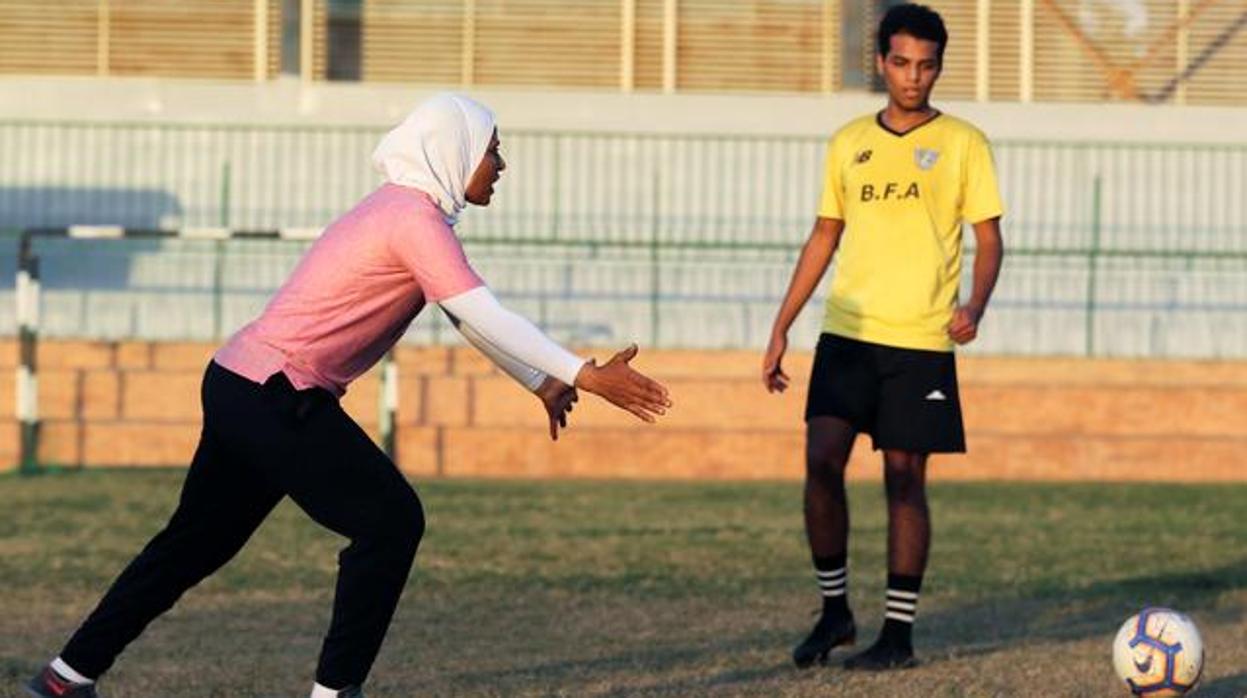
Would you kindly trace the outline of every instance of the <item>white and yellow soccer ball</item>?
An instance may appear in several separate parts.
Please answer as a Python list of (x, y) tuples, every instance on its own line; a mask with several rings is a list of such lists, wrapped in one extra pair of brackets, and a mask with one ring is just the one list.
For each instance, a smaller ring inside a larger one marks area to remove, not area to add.
[(1116, 672), (1134, 695), (1154, 697), (1182, 696), (1193, 689), (1201, 677), (1204, 663), (1204, 647), (1198, 629), (1188, 616), (1168, 608), (1148, 607), (1126, 620), (1116, 635), (1113, 646), (1113, 662)]

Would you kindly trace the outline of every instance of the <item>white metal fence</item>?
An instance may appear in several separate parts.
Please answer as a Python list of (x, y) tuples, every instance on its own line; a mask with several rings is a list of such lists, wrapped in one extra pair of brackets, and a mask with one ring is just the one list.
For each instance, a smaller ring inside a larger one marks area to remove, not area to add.
[[(539, 319), (558, 337), (576, 342), (612, 343), (634, 339), (664, 346), (755, 347), (763, 343), (797, 251), (812, 221), (824, 145), (815, 138), (695, 136), (515, 132), (505, 139), (509, 167), (492, 207), (468, 211), (459, 230), (483, 275), (517, 308)], [(1005, 202), (1006, 267), (977, 351), (998, 353), (1247, 358), (1247, 147), (1102, 143), (1000, 142), (995, 150)], [(144, 227), (230, 226), (243, 228), (320, 227), (347, 209), (378, 182), (365, 163), (378, 134), (374, 129), (51, 124), (14, 121), (0, 125), (0, 148), (12, 156), (0, 160), (0, 227), (100, 223)], [(275, 241), (41, 241), (45, 282), (45, 335), (217, 339), (253, 316), (297, 259), (300, 247)], [(411, 341), (454, 341), (447, 329), (431, 319), (414, 328)], [(820, 314), (814, 309), (803, 316), (796, 341), (811, 343)], [(11, 303), (0, 299), (0, 322), (12, 329)], [(0, 260), (12, 270), (14, 245), (6, 245)]]

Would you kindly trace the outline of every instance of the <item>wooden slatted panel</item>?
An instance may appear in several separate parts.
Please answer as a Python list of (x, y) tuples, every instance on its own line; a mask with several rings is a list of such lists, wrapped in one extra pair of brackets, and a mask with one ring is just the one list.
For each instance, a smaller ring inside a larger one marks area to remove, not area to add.
[(877, 84), (881, 85), (877, 70), (877, 57), (878, 53), (877, 40), (878, 27), (882, 17), (882, 13), (876, 2), (865, 2), (866, 7), (862, 11), (862, 25), (860, 29), (863, 35), (861, 42), (861, 50), (857, 58), (860, 62), (863, 76), (867, 76), (867, 85)]
[(830, 70), (830, 84), (824, 86), (835, 92), (844, 88), (844, 57), (843, 24), (845, 15), (843, 4), (846, 0), (827, 0), (822, 8), (821, 27), (823, 35), (820, 36), (820, 42), (824, 44), (824, 50), (829, 52), (829, 56), (824, 57), (831, 62), (825, 68)]
[(95, 74), (97, 67), (97, 46), (98, 0), (56, 0), (52, 1), (6, 0), (0, 10), (0, 73), (51, 74)]
[[(1110, 92), (1105, 74), (1085, 52), (1088, 48), (1080, 44), (1080, 39), (1070, 33), (1043, 0), (1035, 0), (1036, 9), (1034, 21), (1035, 51), (1033, 59), (1034, 95), (1037, 100), (1092, 100), (1105, 98)], [(1070, 8), (1062, 8), (1061, 12), (1068, 12)]]
[(976, 0), (925, 0), (926, 4), (941, 15), (949, 35), (949, 42), (944, 54), (943, 71), (936, 86), (933, 99), (971, 99), (975, 98), (977, 28), (976, 23)]
[(241, 79), (251, 79), (254, 75), (254, 3), (250, 0), (200, 0), (193, 2), (178, 0), (112, 0), (110, 11), (111, 50), (109, 60), (109, 73), (117, 75)]
[[(1186, 102), (1192, 104), (1247, 105), (1247, 0), (1220, 0), (1195, 18), (1190, 30), (1188, 63), (1180, 68), (1184, 70), (1206, 53), (1207, 57), (1186, 82)], [(1192, 8), (1207, 0), (1191, 0)]]
[(761, 91), (816, 92), (821, 89), (823, 51), (822, 15), (823, 3), (818, 0), (681, 0), (679, 7), (677, 88), (686, 91)]
[(1021, 98), (1020, 71), (1021, 16), (1018, 0), (992, 0), (990, 8), (989, 57), (989, 101), (1015, 101)]
[(464, 2), (460, 0), (365, 0), (363, 7), (362, 45), (362, 78), (371, 81), (397, 81), (452, 85), (461, 81), (463, 56)]
[(1179, 18), (1176, 0), (1151, 0), (1147, 5), (1147, 28), (1136, 32), (1132, 38), (1127, 39), (1124, 46), (1115, 49), (1120, 64), (1126, 64), (1134, 73), (1134, 77), (1141, 94), (1155, 95), (1178, 74), (1177, 35)]
[(530, 85), (534, 86), (616, 88), (619, 84), (621, 33), (620, 0), (580, 0), (570, 3), (560, 0), (477, 0), (475, 84), (486, 86)]
[[(1157, 0), (1136, 4), (1097, 2), (1090, 3), (1079, 0), (1036, 0), (1034, 74), (1036, 99), (1054, 101), (1099, 101), (1130, 100), (1131, 86), (1140, 94), (1156, 91), (1175, 73), (1175, 42), (1172, 32), (1175, 24), (1177, 3), (1172, 0)], [(1099, 51), (1107, 62), (1107, 68), (1090, 55), (1093, 49)], [(1113, 78), (1119, 71), (1129, 71), (1129, 77)]]

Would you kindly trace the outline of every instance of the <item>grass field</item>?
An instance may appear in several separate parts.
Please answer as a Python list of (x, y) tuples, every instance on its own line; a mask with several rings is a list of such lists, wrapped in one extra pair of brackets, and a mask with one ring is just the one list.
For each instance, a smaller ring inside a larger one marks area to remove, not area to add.
[[(936, 540), (915, 634), (923, 666), (906, 672), (862, 676), (830, 667), (800, 672), (791, 667), (787, 654), (811, 624), (818, 602), (800, 527), (800, 484), (694, 484), (434, 481), (418, 483), (430, 524), (410, 585), (367, 688), (372, 698), (443, 695), (690, 696), (1124, 696), (1110, 668), (1109, 645), (1119, 622), (1143, 604), (1165, 604), (1190, 612), (1201, 627), (1209, 652), (1202, 696), (1247, 696), (1247, 486), (940, 484), (932, 488)], [(305, 697), (328, 614), (340, 540), (318, 528), (285, 502), (235, 561), (188, 595), (129, 649), (100, 687), (106, 698)], [(16, 695), (15, 684), (55, 651), (121, 568), (172, 511), (183, 474), (175, 470), (1, 477), (0, 550), (0, 695)], [(851, 598), (867, 642), (881, 622), (885, 518), (878, 486), (854, 486)]]

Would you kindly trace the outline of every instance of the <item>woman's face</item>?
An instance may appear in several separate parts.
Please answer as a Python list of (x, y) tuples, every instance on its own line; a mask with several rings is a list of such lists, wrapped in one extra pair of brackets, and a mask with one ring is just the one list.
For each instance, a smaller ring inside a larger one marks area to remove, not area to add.
[(480, 206), (488, 206), (494, 190), (493, 186), (506, 166), (505, 162), (500, 153), (500, 142), (495, 128), (484, 156), (474, 172), (465, 190), (465, 197), (468, 202)]

